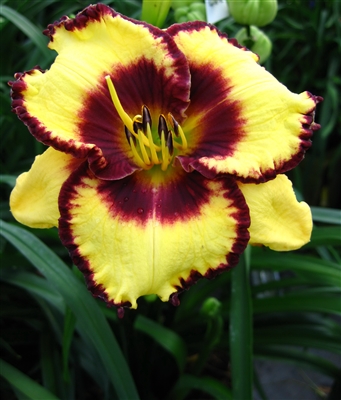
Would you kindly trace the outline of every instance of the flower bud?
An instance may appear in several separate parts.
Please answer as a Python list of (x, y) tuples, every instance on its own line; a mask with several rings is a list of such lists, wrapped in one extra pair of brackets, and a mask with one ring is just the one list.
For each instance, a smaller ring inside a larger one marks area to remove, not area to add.
[[(201, 2), (197, 1), (193, 1), (195, 2), (189, 2), (191, 3), (187, 6), (178, 7), (175, 9), (174, 16), (175, 21), (180, 23), (190, 21), (194, 21), (198, 20), (202, 21), (206, 21), (206, 11), (205, 4)], [(180, 3), (184, 3), (186, 2), (182, 2)]]
[(264, 26), (268, 24), (273, 21), (276, 16), (277, 12), (277, 0), (227, 0), (230, 13), (237, 23), (244, 25), (252, 25), (260, 27)]
[(272, 50), (272, 45), (271, 41), (267, 35), (261, 30), (254, 26), (250, 26), (250, 35), (249, 37), (246, 27), (239, 30), (235, 36), (239, 44), (243, 45), (255, 53), (260, 57), (259, 63), (263, 64), (270, 55)]
[(175, 21), (179, 23), (187, 22), (188, 21), (187, 19), (188, 7), (186, 6), (184, 7), (177, 7), (179, 8), (175, 9), (174, 16)]
[(216, 317), (220, 316), (221, 310), (221, 302), (217, 299), (213, 297), (211, 297), (206, 299), (201, 309), (201, 313), (207, 316), (212, 317)]
[(165, 0), (161, 1), (143, 1), (142, 7), (142, 11), (141, 20), (142, 20), (160, 28), (162, 28), (165, 21), (167, 17), (171, 4), (171, 0)]
[(195, 2), (189, 6), (188, 21), (196, 21), (194, 20), (206, 21), (206, 12), (205, 3)]

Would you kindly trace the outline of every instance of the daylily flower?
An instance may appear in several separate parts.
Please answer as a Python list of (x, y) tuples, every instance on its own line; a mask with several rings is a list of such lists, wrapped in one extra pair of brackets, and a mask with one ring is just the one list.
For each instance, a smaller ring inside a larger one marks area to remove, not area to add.
[(58, 56), (49, 70), (43, 71), (37, 67), (27, 72), (16, 74), (12, 87), (13, 109), (37, 139), (50, 147), (36, 159), (30, 171), (19, 176), (11, 197), (11, 210), (17, 220), (31, 227), (40, 228), (59, 227), (60, 238), (69, 251), (74, 262), (85, 275), (89, 289), (113, 306), (137, 308), (137, 297), (155, 293), (164, 301), (178, 302), (177, 294), (203, 276), (209, 278), (236, 265), (247, 244), (262, 244), (276, 250), (296, 250), (309, 240), (312, 224), (310, 210), (306, 203), (297, 203), (290, 181), (282, 174), (298, 164), (311, 144), (310, 137), (319, 126), (313, 120), (316, 104), (322, 99), (307, 93), (293, 94), (257, 63), (258, 57), (212, 26), (202, 22), (176, 24), (165, 30), (122, 16), (102, 3), (88, 7), (73, 19), (66, 17), (48, 27), (45, 33), (50, 39), (49, 48), (57, 51)]

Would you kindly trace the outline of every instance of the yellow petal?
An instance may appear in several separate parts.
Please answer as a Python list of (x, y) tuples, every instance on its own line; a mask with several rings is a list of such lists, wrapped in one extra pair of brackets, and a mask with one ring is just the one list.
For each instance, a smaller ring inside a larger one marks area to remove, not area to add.
[(182, 125), (190, 143), (186, 157), (178, 157), (186, 170), (195, 169), (211, 179), (219, 173), (227, 173), (235, 175), (246, 181), (264, 181), (292, 168), (302, 159), (305, 151), (310, 145), (310, 136), (319, 126), (313, 122), (313, 114), (316, 104), (322, 99), (306, 92), (299, 94), (292, 93), (261, 66), (257, 64), (258, 57), (245, 49), (240, 49), (233, 40), (229, 41), (226, 36), (205, 23), (195, 22), (182, 25), (174, 25), (167, 30), (174, 38), (177, 44), (187, 57), (192, 75), (191, 104), (187, 112), (189, 119)]
[(10, 208), (13, 215), (18, 222), (33, 228), (50, 228), (58, 225), (59, 212), (58, 207), (58, 198), (61, 187), (70, 174), (83, 161), (50, 148), (41, 155), (37, 156), (30, 170), (18, 176), (15, 186), (10, 197)]
[(131, 119), (141, 112), (141, 108), (144, 104), (153, 110), (165, 113), (172, 112), (179, 116), (183, 113), (188, 104), (190, 79), (187, 61), (170, 36), (163, 31), (144, 23), (128, 19), (103, 4), (98, 4), (87, 8), (73, 19), (66, 18), (49, 26), (45, 32), (51, 39), (49, 47), (57, 52), (58, 56), (48, 71), (42, 71), (38, 68), (25, 73), (16, 75), (17, 81), (11, 83), (14, 110), (38, 140), (61, 151), (69, 153), (80, 158), (89, 156), (90, 165), (95, 173), (105, 168), (111, 163), (116, 164), (112, 171), (107, 171), (104, 179), (118, 179), (137, 170), (132, 161), (133, 157), (125, 136), (123, 123), (119, 117), (111, 99), (105, 78), (108, 74), (115, 85), (119, 97), (125, 110)]
[(62, 189), (60, 205), (61, 216), (59, 231), (62, 242), (69, 249), (74, 262), (86, 276), (89, 289), (96, 295), (117, 306), (137, 307), (136, 299), (143, 295), (156, 294), (164, 301), (168, 301), (171, 295), (188, 287), (202, 276), (209, 278), (237, 263), (239, 254), (244, 250), (248, 240), (249, 213), (244, 199), (234, 182), (228, 178), (214, 181), (210, 181), (195, 172), (191, 174), (182, 173), (181, 177), (168, 181), (164, 184), (156, 182), (148, 173), (140, 172), (119, 181), (103, 182), (84, 169), (72, 175)]
[(310, 241), (312, 226), (312, 218), (309, 206), (304, 202), (297, 202), (290, 180), (284, 175), (278, 175), (275, 179), (262, 184), (247, 184), (237, 183), (242, 192), (250, 209), (251, 226), (250, 227), (250, 244), (267, 246), (276, 251), (286, 251), (298, 249)]

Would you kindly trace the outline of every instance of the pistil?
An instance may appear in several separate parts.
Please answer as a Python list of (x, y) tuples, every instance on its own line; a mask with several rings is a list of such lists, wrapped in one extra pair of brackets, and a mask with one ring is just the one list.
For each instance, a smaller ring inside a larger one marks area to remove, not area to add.
[(129, 130), (131, 133), (133, 130), (133, 122), (126, 112), (124, 110), (120, 102), (115, 88), (109, 75), (108, 74), (105, 78), (108, 86), (112, 101), (115, 107), (115, 108), (124, 124)]

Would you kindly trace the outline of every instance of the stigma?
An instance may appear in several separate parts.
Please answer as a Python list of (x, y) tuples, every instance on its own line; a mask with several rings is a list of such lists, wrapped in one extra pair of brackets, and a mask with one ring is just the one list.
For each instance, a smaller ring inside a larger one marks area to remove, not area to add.
[(132, 118), (126, 113), (121, 104), (113, 83), (109, 75), (105, 77), (107, 83), (109, 92), (114, 106), (118, 114), (124, 125), (125, 135), (130, 146), (134, 161), (140, 168), (147, 170), (151, 169), (155, 165), (159, 165), (162, 171), (166, 171), (168, 167), (171, 163), (174, 155), (174, 151), (179, 152), (186, 150), (188, 146), (186, 137), (181, 127), (170, 112), (166, 118), (162, 113), (159, 116), (157, 129), (153, 130), (151, 114), (147, 106), (142, 104), (141, 115), (136, 115)]

